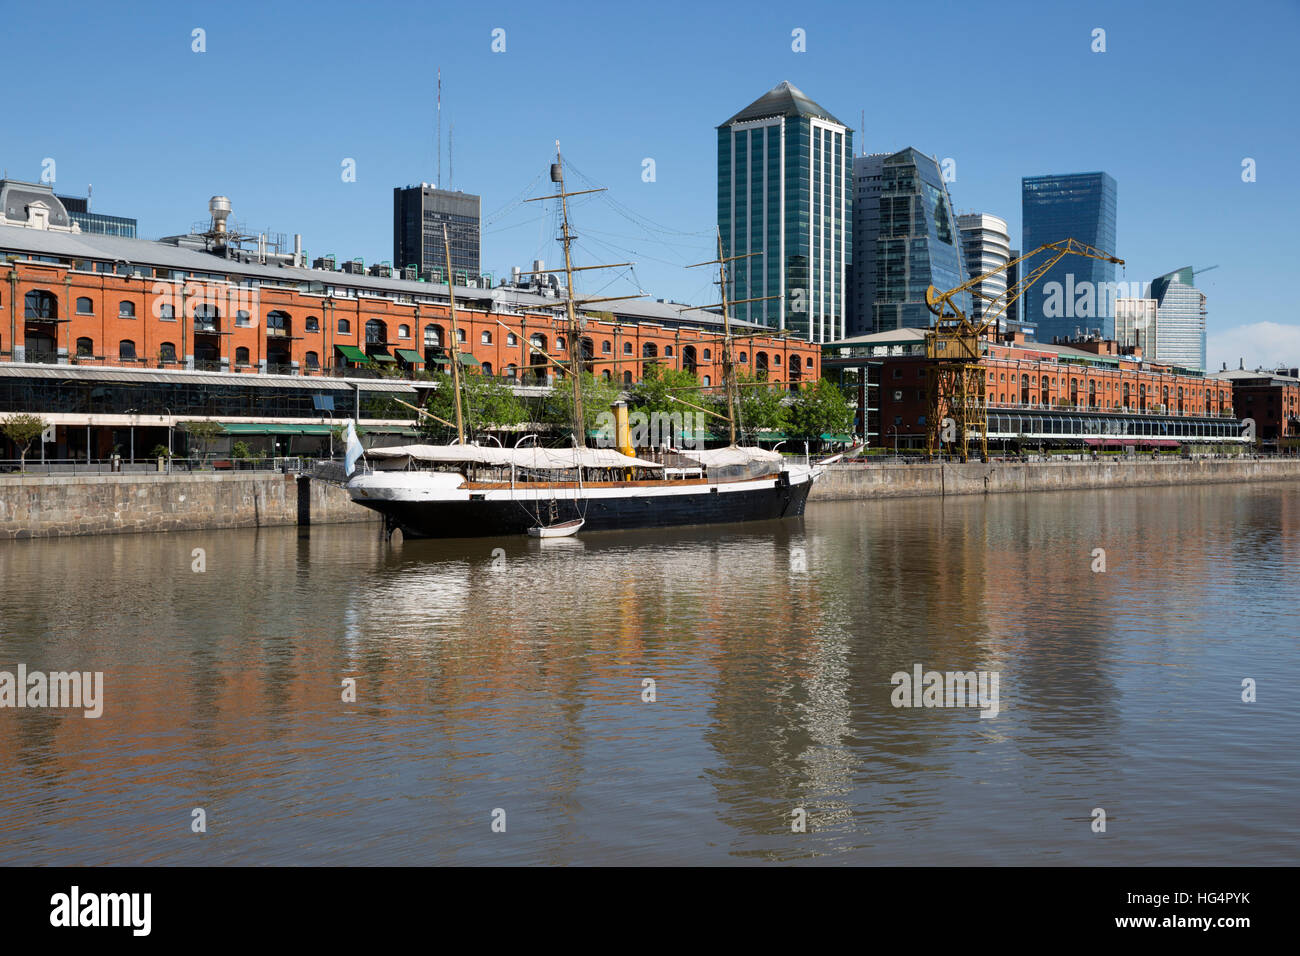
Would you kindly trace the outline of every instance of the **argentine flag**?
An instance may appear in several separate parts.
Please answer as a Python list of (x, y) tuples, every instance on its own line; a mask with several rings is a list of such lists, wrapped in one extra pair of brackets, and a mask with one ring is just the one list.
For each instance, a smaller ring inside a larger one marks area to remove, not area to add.
[(348, 420), (344, 437), (345, 443), (345, 477), (351, 477), (355, 470), (357, 461), (363, 456), (364, 450), (356, 434), (353, 420)]

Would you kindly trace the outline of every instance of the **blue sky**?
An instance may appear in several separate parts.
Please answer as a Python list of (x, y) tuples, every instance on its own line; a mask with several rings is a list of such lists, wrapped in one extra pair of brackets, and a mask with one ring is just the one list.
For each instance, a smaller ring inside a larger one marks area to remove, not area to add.
[[(1300, 253), (1296, 229), (1300, 10), (1296, 3), (981, 3), (923, 8), (903, 4), (655, 3), (318, 3), (10, 4), (1, 73), (8, 106), (0, 138), (0, 164), (14, 177), (37, 179), (46, 158), (55, 159), (58, 191), (82, 195), (93, 182), (95, 210), (138, 217), (143, 237), (174, 234), (205, 218), (210, 194), (230, 195), (237, 218), (253, 228), (302, 234), (308, 254), (390, 259), (392, 187), (437, 177), (434, 100), (437, 69), (443, 76), (443, 183), (483, 195), (485, 269), (500, 275), (535, 258), (558, 259), (545, 204), (518, 205), (517, 198), (550, 190), (544, 175), (558, 137), (572, 166), (611, 193), (574, 204), (582, 262), (637, 260), (636, 276), (611, 274), (582, 288), (714, 302), (704, 271), (679, 267), (710, 256), (716, 219), (716, 125), (782, 80), (789, 80), (855, 130), (865, 117), (867, 151), (892, 151), (909, 145), (956, 162), (955, 207), (1003, 215), (1019, 243), (1021, 176), (1104, 169), (1119, 181), (1118, 254), (1130, 264), (1118, 278), (1144, 281), (1180, 266), (1220, 266), (1199, 280), (1210, 299), (1210, 363), (1300, 363), (1300, 313), (1289, 294)], [(792, 52), (791, 31), (806, 30), (807, 52)], [(1256, 182), (1241, 181), (1244, 158), (1256, 161)], [(1106, 52), (1091, 52), (1095, 28), (1105, 29)], [(655, 182), (641, 181), (644, 158), (655, 159)], [(206, 32), (206, 52), (191, 51), (196, 27)], [(356, 182), (341, 177), (344, 159), (356, 160)], [(505, 53), (490, 49), (497, 28), (505, 30)], [(454, 126), (454, 176), (445, 152)]]

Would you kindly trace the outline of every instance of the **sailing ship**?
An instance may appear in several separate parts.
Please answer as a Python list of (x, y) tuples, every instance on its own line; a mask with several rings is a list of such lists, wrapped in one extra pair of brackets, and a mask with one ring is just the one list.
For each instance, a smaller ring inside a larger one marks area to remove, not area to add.
[[(450, 339), (455, 421), (446, 421), (421, 408), (415, 411), (457, 431), (457, 441), (446, 445), (418, 444), (370, 449), (360, 470), (347, 478), (346, 487), (354, 501), (384, 515), (388, 530), (399, 528), (409, 537), (457, 538), (524, 534), (545, 538), (595, 531), (768, 520), (801, 516), (820, 468), (788, 462), (778, 452), (737, 444), (739, 405), (727, 296), (726, 263), (746, 256), (725, 257), (719, 234), (717, 259), (695, 265), (719, 265), (724, 331), (722, 352), (726, 415), (730, 446), (716, 449), (671, 449), (650, 460), (630, 445), (627, 406), (620, 401), (613, 406), (616, 448), (588, 447), (579, 362), (564, 370), (572, 389), (573, 431), (569, 448), (483, 446), (467, 441), (462, 404), (455, 295), (449, 283)], [(580, 342), (579, 307), (628, 297), (576, 298), (573, 272), (630, 265), (573, 266), (568, 198), (604, 190), (566, 191), (559, 143), (550, 176), (559, 191), (527, 201), (559, 198), (566, 279), (565, 306), (571, 342)], [(450, 262), (449, 245), (444, 227), (444, 245)]]

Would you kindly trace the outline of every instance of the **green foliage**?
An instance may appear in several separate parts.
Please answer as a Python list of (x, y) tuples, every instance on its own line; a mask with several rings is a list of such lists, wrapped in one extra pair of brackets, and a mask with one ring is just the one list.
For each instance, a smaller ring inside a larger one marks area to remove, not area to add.
[[(467, 434), (475, 430), (507, 427), (522, 424), (529, 419), (527, 410), (505, 381), (494, 377), (470, 373), (462, 375), (462, 401)], [(436, 371), (431, 377), (437, 386), (428, 399), (425, 408), (429, 413), (449, 422), (455, 422), (455, 397), (453, 375)], [(422, 418), (418, 427), (424, 438), (437, 442), (449, 441), (455, 437), (455, 429), (428, 418)]]
[[(760, 378), (744, 370), (737, 369), (736, 379), (739, 386), (740, 420), (738, 424), (738, 436), (749, 442), (755, 441), (759, 432), (784, 430), (787, 422), (787, 411), (783, 401), (787, 392), (779, 385), (749, 384), (760, 382)], [(719, 412), (725, 415), (725, 400), (722, 389), (718, 391), (718, 400), (722, 407)]]
[(19, 448), (20, 456), (20, 468), (25, 468), (25, 458), (32, 443), (39, 439), (48, 424), (38, 416), (21, 413), (7, 416), (0, 420), (0, 431), (7, 437)]
[[(581, 391), (585, 428), (588, 432), (596, 428), (602, 413), (608, 413), (613, 402), (619, 398), (622, 390), (611, 381), (606, 381), (603, 376), (599, 378), (588, 372), (582, 372), (581, 377)], [(573, 392), (571, 382), (566, 378), (556, 382), (542, 409), (541, 421), (554, 425), (567, 432), (572, 429), (573, 417)]]
[(817, 441), (823, 433), (840, 433), (849, 431), (853, 423), (853, 413), (842, 391), (832, 381), (822, 378), (800, 390), (787, 410), (785, 431), (791, 439)]
[(693, 414), (694, 410), (682, 402), (697, 406), (709, 407), (704, 402), (699, 380), (691, 372), (665, 367), (655, 363), (647, 363), (644, 367), (641, 381), (633, 387), (629, 396), (629, 405), (632, 410), (643, 412), (648, 415), (658, 412), (666, 414)]
[(252, 457), (251, 450), (247, 443), (240, 441), (233, 443), (231, 453), (233, 458), (240, 459), (248, 459)]
[(158, 444), (153, 449), (151, 453), (151, 457), (158, 458), (167, 458), (171, 457), (171, 453), (166, 445)]

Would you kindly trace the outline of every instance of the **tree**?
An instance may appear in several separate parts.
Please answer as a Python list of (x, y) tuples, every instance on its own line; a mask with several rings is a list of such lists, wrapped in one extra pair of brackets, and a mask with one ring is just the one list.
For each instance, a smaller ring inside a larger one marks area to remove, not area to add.
[(853, 413), (840, 388), (830, 381), (822, 378), (800, 390), (787, 410), (787, 424), (786, 431), (790, 438), (815, 442), (820, 440), (822, 433), (836, 434), (848, 431), (853, 422)]
[[(464, 419), (467, 432), (481, 428), (499, 428), (515, 426), (526, 422), (529, 416), (526, 408), (506, 382), (490, 376), (466, 373), (461, 376)], [(455, 397), (453, 377), (449, 373), (436, 372), (431, 376), (436, 385), (426, 402), (425, 408), (431, 415), (455, 423)], [(428, 418), (422, 418), (418, 427), (423, 436), (432, 440), (445, 441), (455, 437), (454, 428)]]
[(647, 363), (643, 369), (641, 381), (634, 386), (629, 395), (630, 409), (650, 415), (656, 412), (664, 414), (684, 414), (695, 412), (685, 402), (695, 406), (703, 406), (700, 382), (692, 372), (670, 368), (654, 363)]
[(210, 421), (192, 421), (183, 423), (179, 426), (188, 436), (198, 444), (201, 459), (206, 457), (210, 444), (224, 434), (224, 429), (219, 423)]
[[(599, 378), (588, 372), (582, 372), (580, 381), (585, 431), (589, 432), (598, 426), (601, 414), (609, 412), (611, 405), (620, 397), (621, 389), (611, 381)], [(558, 426), (567, 433), (573, 429), (573, 391), (571, 382), (567, 378), (556, 382), (542, 409), (541, 420), (549, 424)]]
[(14, 414), (0, 420), (0, 429), (20, 450), (20, 471), (25, 471), (25, 459), (32, 443), (42, 435), (47, 426), (46, 422), (38, 416), (27, 414)]
[[(756, 440), (760, 432), (784, 430), (786, 424), (785, 391), (780, 385), (757, 384), (763, 380), (745, 370), (737, 369), (736, 374), (739, 395), (740, 419), (737, 423), (738, 436), (748, 441)], [(726, 414), (725, 390), (720, 390), (716, 398), (719, 414)]]

